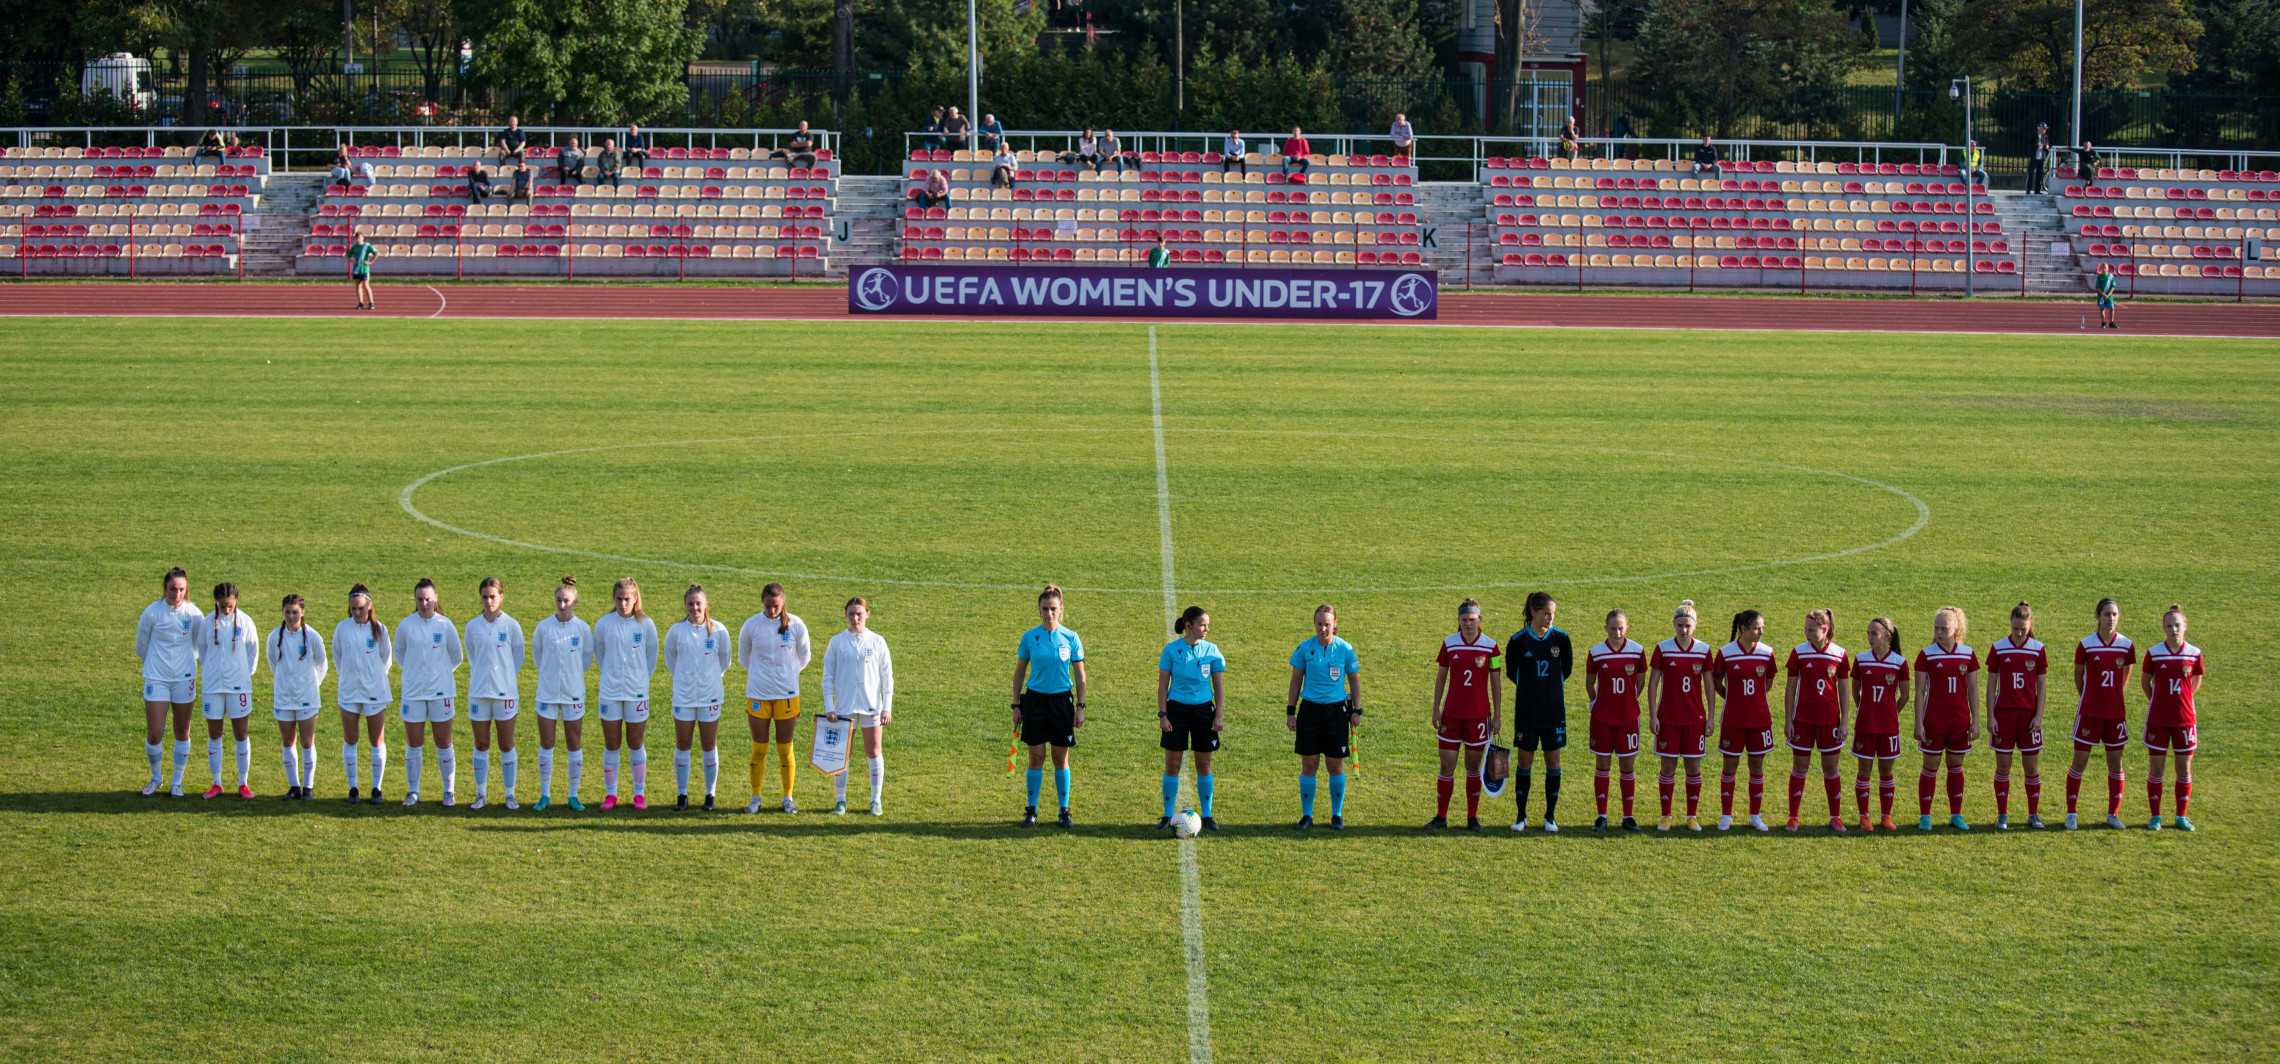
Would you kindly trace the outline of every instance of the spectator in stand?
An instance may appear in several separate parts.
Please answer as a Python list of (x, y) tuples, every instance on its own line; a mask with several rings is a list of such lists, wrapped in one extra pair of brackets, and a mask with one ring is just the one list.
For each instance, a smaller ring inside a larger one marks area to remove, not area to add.
[(1295, 167), (1302, 174), (1308, 172), (1310, 165), (1310, 147), (1300, 127), (1294, 126), (1290, 137), (1283, 142), (1281, 172), (1287, 175)]
[(1692, 165), (1692, 174), (1698, 178), (1706, 173), (1714, 175), (1719, 171), (1719, 155), (1709, 135), (1704, 135), (1693, 156)]
[(1988, 177), (1984, 167), (1984, 151), (1975, 140), (1967, 140), (1964, 156), (1965, 163), (1964, 170), (1967, 181), (1984, 186), (1988, 184)]
[(605, 137), (602, 147), (596, 157), (596, 186), (606, 181), (613, 189), (619, 187), (619, 176), (623, 163), (614, 137)]
[(815, 141), (807, 121), (802, 120), (784, 147), (774, 150), (770, 154), (770, 158), (786, 160), (797, 166), (812, 166), (815, 161)]
[(1068, 156), (1064, 157), (1064, 161), (1080, 165), (1088, 165), (1095, 174), (1099, 173), (1101, 165), (1100, 143), (1089, 126), (1083, 132), (1077, 143), (1075, 152)]
[(493, 193), (493, 182), (489, 172), (477, 165), (469, 176), (467, 188), (470, 205), (479, 205)]
[(1403, 113), (1396, 113), (1389, 131), (1389, 137), (1393, 143), (1396, 155), (1407, 156), (1412, 155), (1415, 136), (1414, 129)]
[(922, 149), (930, 152), (942, 148), (942, 135), (944, 124), (944, 109), (938, 105), (922, 124), (919, 131), (922, 136)]
[(558, 167), (560, 182), (574, 187), (583, 183), (583, 172), (585, 164), (585, 155), (576, 137), (572, 136), (558, 154)]
[(1114, 162), (1120, 174), (1124, 173), (1126, 169), (1125, 155), (1120, 140), (1112, 129), (1107, 129), (1101, 141), (1100, 148), (1103, 162)]
[(193, 167), (200, 165), (200, 160), (210, 155), (218, 165), (225, 161), (228, 143), (220, 129), (210, 129), (201, 138), (193, 154), (192, 161)]
[(1580, 156), (1580, 134), (1576, 118), (1571, 114), (1567, 118), (1559, 137), (1560, 141), (1560, 157), (1572, 161)]
[(1013, 188), (1015, 184), (1018, 160), (1015, 154), (1010, 148), (1001, 144), (993, 158), (991, 181), (993, 187)]
[(1004, 130), (993, 114), (985, 114), (978, 132), (978, 146), (980, 150), (994, 152), (1004, 144)]
[(2085, 140), (2076, 153), (2077, 177), (2086, 187), (2095, 185), (2098, 174), (2099, 160), (2092, 142)]
[(352, 176), (351, 164), (347, 146), (344, 144), (337, 147), (329, 163), (330, 174), (334, 183), (346, 185)]
[(627, 137), (624, 148), (625, 165), (637, 169), (636, 177), (640, 177), (639, 168), (645, 168), (650, 156), (646, 135), (642, 133), (637, 124), (629, 124)]
[(530, 168), (526, 165), (518, 165), (514, 171), (509, 202), (521, 201), (526, 204), (530, 202), (532, 187), (532, 176)]
[(2097, 266), (2095, 281), (2096, 303), (2100, 313), (2102, 329), (2117, 329), (2115, 295), (2118, 283), (2117, 278), (2110, 263), (2102, 261)]
[(525, 154), (527, 143), (527, 135), (519, 126), (519, 116), (510, 116), (506, 130), (501, 135), (499, 141), (500, 154), (497, 163), (503, 169), (511, 158), (518, 166), (525, 162)]
[(944, 142), (946, 148), (953, 151), (965, 150), (968, 146), (968, 135), (971, 129), (971, 122), (953, 105), (943, 124)]
[(2039, 195), (2047, 191), (2047, 173), (2053, 151), (2047, 122), (2040, 122), (2037, 127), (2036, 141), (2029, 160), (2026, 182), (2026, 192), (2031, 195)]
[(1636, 134), (1628, 113), (1619, 115), (1611, 133), (1612, 137), (1626, 142), (1621, 149), (1623, 158), (1636, 159), (1638, 155), (1638, 145), (1629, 142), (1635, 139)]
[(1160, 234), (1156, 239), (1153, 248), (1148, 252), (1147, 261), (1150, 268), (1161, 268), (1169, 265), (1171, 260), (1171, 254), (1166, 245), (1165, 238)]
[(947, 169), (936, 168), (928, 173), (925, 186), (919, 198), (921, 207), (936, 207), (946, 205), (950, 198), (950, 189)]
[(1229, 135), (1224, 139), (1221, 151), (1222, 157), (1222, 175), (1232, 169), (1242, 172), (1247, 176), (1247, 145), (1243, 138), (1240, 129), (1230, 131)]
[(355, 177), (368, 187), (375, 183), (376, 174), (374, 166), (370, 161), (366, 160), (357, 164), (355, 168)]

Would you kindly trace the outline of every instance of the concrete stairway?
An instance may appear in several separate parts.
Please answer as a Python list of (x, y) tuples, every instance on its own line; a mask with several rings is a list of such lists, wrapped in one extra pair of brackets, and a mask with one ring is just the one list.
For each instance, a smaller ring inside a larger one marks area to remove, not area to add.
[(856, 266), (887, 262), (895, 257), (902, 203), (902, 178), (890, 175), (842, 175), (837, 184), (832, 223), (834, 232), (826, 274), (843, 278)]
[(240, 242), (243, 270), (247, 276), (285, 276), (293, 273), (295, 260), (310, 231), (310, 221), (329, 176), (325, 171), (270, 174), (255, 213), (247, 216)]
[(2053, 244), (2067, 242), (2065, 218), (2052, 195), (1999, 193), (1990, 196), (2007, 238), (2018, 251), (2027, 294), (2078, 294), (2087, 290), (2087, 281), (2071, 250), (2055, 256), (2049, 252)]
[[(1492, 220), (1487, 209), (1487, 188), (1476, 182), (1435, 182), (1416, 185), (1421, 230), (1432, 242), (1421, 250), (1425, 263), (1438, 271), (1442, 287), (1466, 284), (1468, 249), (1472, 283), (1489, 284), (1496, 259)], [(1470, 224), (1470, 245), (1466, 242)]]

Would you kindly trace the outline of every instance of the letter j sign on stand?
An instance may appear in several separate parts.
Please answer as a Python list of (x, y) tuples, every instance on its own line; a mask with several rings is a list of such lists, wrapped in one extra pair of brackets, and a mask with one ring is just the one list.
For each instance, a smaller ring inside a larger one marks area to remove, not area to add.
[(1437, 318), (1437, 276), (1434, 271), (1409, 269), (1261, 268), (1173, 267), (1169, 268), (910, 265), (889, 264), (856, 268), (848, 288), (850, 314), (947, 315), (964, 317), (1275, 318), (1371, 320), (1432, 320)]

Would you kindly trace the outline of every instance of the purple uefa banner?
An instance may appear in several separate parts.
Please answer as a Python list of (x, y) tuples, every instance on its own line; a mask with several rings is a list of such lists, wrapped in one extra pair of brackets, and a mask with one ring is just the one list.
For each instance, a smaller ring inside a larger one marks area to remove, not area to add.
[(850, 314), (935, 314), (974, 317), (1003, 316), (1284, 318), (1378, 320), (1428, 320), (1437, 319), (1437, 274), (1431, 270), (1393, 269), (1170, 267), (1166, 268), (891, 264), (856, 268), (850, 279), (847, 302)]

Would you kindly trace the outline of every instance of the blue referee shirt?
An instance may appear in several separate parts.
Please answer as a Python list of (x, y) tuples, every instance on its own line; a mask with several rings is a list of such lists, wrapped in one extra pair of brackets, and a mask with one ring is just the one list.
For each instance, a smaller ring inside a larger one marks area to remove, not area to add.
[(1302, 670), (1304, 676), (1300, 697), (1308, 701), (1329, 704), (1343, 703), (1349, 697), (1344, 681), (1348, 673), (1358, 672), (1358, 661), (1352, 646), (1344, 639), (1333, 636), (1329, 646), (1322, 645), (1318, 639), (1310, 638), (1299, 645), (1292, 655), (1291, 665)]
[(1074, 631), (1063, 626), (1049, 632), (1041, 625), (1024, 632), (1016, 656), (1030, 665), (1025, 685), (1027, 690), (1043, 694), (1057, 694), (1073, 690), (1071, 663), (1085, 660), (1081, 640)]
[(1167, 697), (1172, 701), (1190, 704), (1209, 704), (1213, 701), (1210, 676), (1225, 671), (1226, 663), (1220, 649), (1206, 639), (1191, 645), (1183, 638), (1172, 640), (1160, 654), (1159, 669), (1170, 675)]

